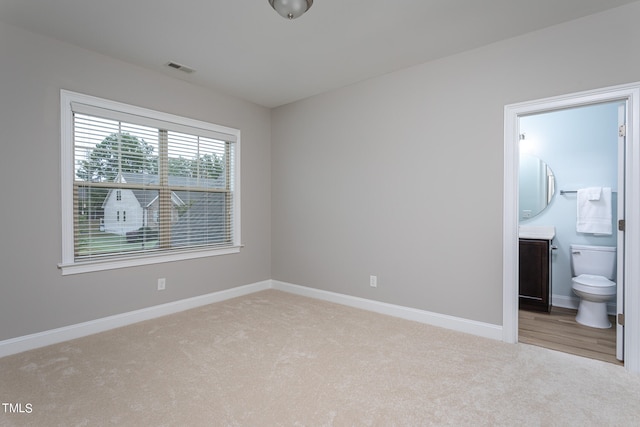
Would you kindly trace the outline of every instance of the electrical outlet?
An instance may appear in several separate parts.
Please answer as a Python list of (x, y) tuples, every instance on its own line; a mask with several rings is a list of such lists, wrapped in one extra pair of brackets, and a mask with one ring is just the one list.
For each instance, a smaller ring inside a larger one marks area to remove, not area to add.
[(373, 287), (377, 287), (377, 276), (373, 275), (371, 275), (370, 278), (370, 286)]
[(166, 286), (166, 279), (164, 278), (159, 278), (157, 284), (157, 290), (165, 290)]

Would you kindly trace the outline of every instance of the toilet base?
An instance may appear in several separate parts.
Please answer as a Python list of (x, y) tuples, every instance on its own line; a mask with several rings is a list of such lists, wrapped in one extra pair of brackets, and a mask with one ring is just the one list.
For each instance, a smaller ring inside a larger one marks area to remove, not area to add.
[(583, 325), (595, 328), (606, 329), (612, 326), (609, 320), (607, 312), (606, 302), (595, 302), (586, 300), (581, 297), (576, 318), (577, 322)]

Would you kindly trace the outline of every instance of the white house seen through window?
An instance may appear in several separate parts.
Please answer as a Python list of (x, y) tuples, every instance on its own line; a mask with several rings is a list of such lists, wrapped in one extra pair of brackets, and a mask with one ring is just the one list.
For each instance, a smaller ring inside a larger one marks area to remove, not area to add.
[(63, 208), (63, 274), (237, 252), (239, 245), (239, 158), (239, 131), (234, 129), (65, 91), (61, 91), (62, 122)]

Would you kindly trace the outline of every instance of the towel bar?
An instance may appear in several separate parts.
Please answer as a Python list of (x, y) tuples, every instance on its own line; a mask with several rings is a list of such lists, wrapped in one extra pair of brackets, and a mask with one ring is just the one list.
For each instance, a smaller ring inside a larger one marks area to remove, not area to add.
[[(570, 193), (577, 193), (577, 190), (560, 190), (560, 194), (562, 195)], [(612, 193), (617, 193), (617, 191), (612, 191)]]

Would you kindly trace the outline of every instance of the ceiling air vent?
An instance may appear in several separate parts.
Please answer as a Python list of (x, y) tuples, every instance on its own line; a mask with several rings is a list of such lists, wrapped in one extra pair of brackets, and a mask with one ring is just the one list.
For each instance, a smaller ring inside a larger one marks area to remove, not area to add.
[(191, 73), (195, 72), (195, 70), (191, 68), (181, 64), (174, 62), (170, 62), (166, 65), (168, 66), (175, 69), (182, 71), (186, 73)]

